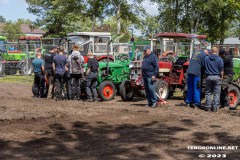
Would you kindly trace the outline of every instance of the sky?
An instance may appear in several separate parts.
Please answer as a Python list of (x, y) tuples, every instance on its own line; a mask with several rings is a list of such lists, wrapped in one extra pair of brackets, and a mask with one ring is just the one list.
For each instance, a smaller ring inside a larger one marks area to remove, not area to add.
[(16, 21), (18, 19), (29, 19), (33, 21), (37, 18), (37, 17), (32, 14), (29, 13), (27, 9), (28, 5), (25, 0), (0, 0), (0, 15), (4, 17), (7, 20)]
[[(16, 21), (16, 20), (21, 18), (22, 19), (30, 19), (31, 21), (35, 21), (37, 17), (37, 16), (34, 15), (29, 13), (27, 9), (28, 5), (26, 2), (26, 0), (0, 0), (0, 15), (1, 15), (7, 20)], [(148, 13), (151, 15), (156, 15), (158, 14), (158, 10), (156, 6), (151, 3), (147, 0), (145, 0), (143, 3), (143, 5)]]

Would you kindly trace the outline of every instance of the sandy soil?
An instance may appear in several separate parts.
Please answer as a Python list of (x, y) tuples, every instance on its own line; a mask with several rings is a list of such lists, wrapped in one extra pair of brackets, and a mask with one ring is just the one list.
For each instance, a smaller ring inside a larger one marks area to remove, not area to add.
[[(188, 146), (196, 145), (199, 146), (240, 146), (240, 110), (230, 111), (227, 109), (222, 109), (216, 113), (203, 111), (197, 108), (196, 109), (188, 108), (182, 106), (183, 100), (179, 98), (169, 100), (167, 105), (160, 106), (155, 109), (144, 107), (146, 100), (138, 98), (131, 102), (123, 102), (118, 95), (114, 100), (106, 102), (90, 103), (79, 101), (58, 101), (43, 99), (37, 99), (32, 97), (31, 86), (19, 84), (12, 84), (2, 83), (0, 87), (0, 159), (22, 159), (26, 160), (39, 159), (108, 159), (176, 159), (209, 159), (207, 154), (226, 154), (227, 158), (215, 158), (218, 159), (240, 159), (239, 147), (238, 150), (188, 150)], [(205, 157), (199, 158), (199, 154), (204, 154)]]

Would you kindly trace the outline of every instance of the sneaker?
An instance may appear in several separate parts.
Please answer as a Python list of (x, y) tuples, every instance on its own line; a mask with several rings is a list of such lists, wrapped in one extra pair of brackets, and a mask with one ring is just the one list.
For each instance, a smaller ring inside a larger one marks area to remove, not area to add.
[(94, 102), (98, 102), (98, 98), (94, 98), (93, 101)]
[(219, 110), (216, 108), (212, 108), (211, 111), (213, 112), (217, 112)]
[(93, 102), (93, 99), (87, 99), (87, 102)]
[(211, 108), (207, 107), (205, 107), (205, 111), (208, 111), (206, 112), (211, 111)]
[(154, 103), (149, 107), (153, 108), (156, 108), (158, 105), (156, 101), (155, 103)]

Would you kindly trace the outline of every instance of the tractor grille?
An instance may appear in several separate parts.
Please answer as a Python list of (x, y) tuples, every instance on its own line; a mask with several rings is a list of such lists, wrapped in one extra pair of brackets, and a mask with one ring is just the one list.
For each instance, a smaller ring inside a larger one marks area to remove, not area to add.
[(132, 68), (130, 70), (130, 79), (133, 80), (137, 80), (140, 75), (141, 77), (141, 71), (142, 61), (132, 61), (131, 64), (132, 64)]

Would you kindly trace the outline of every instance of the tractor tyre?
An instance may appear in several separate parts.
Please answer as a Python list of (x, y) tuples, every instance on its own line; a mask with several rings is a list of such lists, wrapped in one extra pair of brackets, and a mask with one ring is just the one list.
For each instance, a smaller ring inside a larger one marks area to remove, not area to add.
[(30, 64), (28, 64), (28, 71), (25, 63), (21, 65), (20, 70), (20, 74), (23, 75), (31, 75), (33, 70), (32, 65)]
[(100, 97), (103, 101), (108, 101), (113, 99), (116, 93), (116, 90), (114, 84), (110, 81), (104, 81), (102, 82), (101, 82), (99, 87), (98, 89), (98, 93)]
[[(108, 59), (107, 58), (103, 58), (98, 61), (100, 62), (108, 62)], [(113, 62), (113, 60), (111, 59), (109, 59), (109, 62)]]
[(228, 99), (229, 109), (231, 110), (235, 110), (238, 106), (240, 98), (240, 92), (238, 87), (234, 85), (230, 84), (228, 87)]
[(17, 73), (17, 70), (15, 69), (9, 70), (11, 69), (6, 69), (5, 71), (5, 75), (13, 75)]
[(160, 97), (161, 98), (164, 100), (167, 100), (168, 96), (169, 98), (170, 89), (169, 91), (169, 86), (167, 82), (163, 80), (160, 80), (156, 82), (155, 86), (156, 92)]
[(0, 75), (3, 75), (5, 71), (5, 64), (0, 61)]
[(134, 89), (132, 85), (130, 80), (124, 80), (121, 84), (119, 88), (120, 88), (119, 91), (120, 91), (120, 95), (123, 101), (128, 101), (133, 100), (134, 94)]

